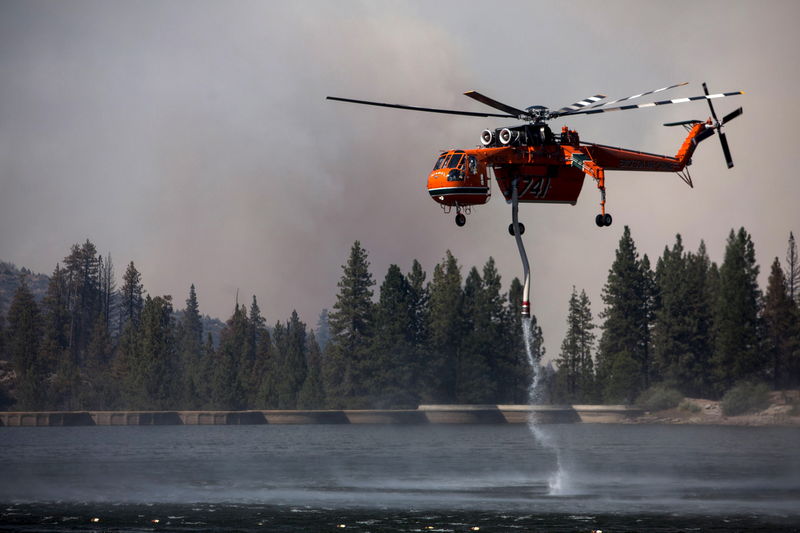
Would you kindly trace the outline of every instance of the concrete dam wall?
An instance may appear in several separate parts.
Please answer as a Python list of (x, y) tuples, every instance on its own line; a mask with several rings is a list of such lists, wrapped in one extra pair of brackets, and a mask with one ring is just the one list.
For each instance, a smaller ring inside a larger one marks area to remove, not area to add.
[(420, 405), (417, 409), (403, 410), (259, 410), (237, 411), (87, 411), (65, 412), (0, 412), (0, 426), (11, 427), (62, 426), (183, 425), (304, 424), (522, 424), (532, 420), (537, 423), (621, 423), (642, 415), (642, 409), (623, 406), (599, 405), (550, 406), (510, 405)]

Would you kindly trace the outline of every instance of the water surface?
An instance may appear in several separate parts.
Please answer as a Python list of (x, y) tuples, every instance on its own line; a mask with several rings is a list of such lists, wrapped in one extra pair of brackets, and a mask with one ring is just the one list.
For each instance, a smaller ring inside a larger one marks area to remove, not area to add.
[(427, 526), (459, 532), (474, 527), (502, 529), (589, 530), (602, 523), (619, 528), (677, 530), (698, 526), (733, 530), (764, 526), (790, 528), (800, 525), (800, 430), (789, 428), (762, 428), (569, 424), (544, 427), (548, 439), (559, 451), (560, 469), (552, 448), (541, 445), (524, 425), (390, 426), (323, 425), (305, 426), (208, 426), (0, 428), (0, 520), (13, 528), (77, 529), (94, 527), (91, 518), (100, 518), (103, 526), (159, 528), (257, 528), (304, 530), (335, 527), (347, 519), (351, 530), (425, 530)]

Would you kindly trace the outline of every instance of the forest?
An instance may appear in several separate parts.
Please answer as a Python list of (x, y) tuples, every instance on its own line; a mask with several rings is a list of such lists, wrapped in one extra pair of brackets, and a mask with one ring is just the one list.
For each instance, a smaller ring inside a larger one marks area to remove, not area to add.
[[(520, 307), (522, 285), (515, 277), (505, 293), (493, 258), (463, 274), (457, 259), (448, 251), (429, 277), (416, 259), (407, 273), (391, 264), (379, 286), (371, 273), (367, 251), (356, 240), (345, 260), (333, 308), (322, 311), (315, 327), (310, 327), (294, 312), (285, 320), (268, 326), (254, 295), (248, 304), (237, 303), (217, 338), (205, 329), (195, 286), (190, 284), (184, 306), (177, 310), (171, 295), (149, 295), (134, 262), (128, 262), (118, 289), (111, 256), (102, 256), (90, 241), (74, 245), (53, 271), (40, 298), (30, 289), (30, 271), (21, 270), (8, 310), (0, 315), (0, 407), (5, 410), (117, 410), (413, 408), (420, 404), (528, 404), (532, 372), (523, 346)], [(784, 264), (776, 257), (771, 264), (765, 292), (759, 286), (754, 242), (744, 228), (729, 233), (722, 264), (711, 262), (702, 241), (697, 251), (685, 251), (680, 234), (654, 263), (639, 254), (629, 228), (625, 227), (602, 291), (602, 310), (595, 316), (585, 290), (574, 287), (568, 297), (567, 329), (558, 354), (542, 367), (541, 403), (632, 403), (655, 387), (668, 387), (692, 398), (719, 398), (738, 383), (760, 383), (776, 390), (800, 387), (800, 264), (794, 236), (790, 232)], [(544, 355), (542, 331), (532, 316), (533, 358), (541, 361)]]

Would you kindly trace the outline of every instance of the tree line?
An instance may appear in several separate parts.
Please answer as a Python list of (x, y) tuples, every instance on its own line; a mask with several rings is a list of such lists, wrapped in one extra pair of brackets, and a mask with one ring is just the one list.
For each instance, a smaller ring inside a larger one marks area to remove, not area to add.
[(555, 400), (572, 403), (629, 403), (653, 386), (670, 387), (689, 397), (718, 398), (739, 382), (765, 382), (775, 389), (797, 388), (800, 383), (800, 264), (794, 235), (790, 232), (784, 270), (777, 256), (771, 264), (766, 293), (762, 293), (757, 281), (759, 270), (751, 237), (742, 227), (728, 235), (723, 263), (719, 266), (709, 260), (703, 241), (695, 253), (686, 250), (679, 234), (671, 248), (667, 246), (653, 268), (647, 255), (639, 256), (629, 228), (625, 227), (602, 293), (604, 308), (600, 315), (599, 336), (593, 320), (589, 300), (583, 290), (579, 295), (574, 287), (569, 302), (567, 332), (562, 344), (550, 390)]
[[(0, 314), (0, 360), (9, 360), (15, 373), (13, 391), (5, 391), (4, 407), (25, 410), (303, 409), (416, 407), (419, 403), (525, 403), (531, 374), (520, 335), (520, 281), (513, 279), (508, 294), (501, 292), (501, 278), (491, 257), (481, 271), (473, 267), (464, 280), (458, 262), (450, 252), (435, 266), (431, 282), (417, 260), (405, 275), (397, 265), (391, 265), (376, 292), (366, 252), (356, 241), (342, 270), (337, 299), (331, 312), (323, 311), (315, 332), (294, 311), (288, 319), (268, 327), (254, 295), (249, 306), (237, 303), (216, 344), (203, 328), (196, 289), (191, 284), (183, 311), (175, 312), (171, 295), (152, 296), (145, 291), (141, 276), (132, 261), (126, 267), (121, 288), (115, 288), (112, 258), (100, 255), (89, 240), (73, 247), (49, 279), (46, 296), (38, 304), (23, 277), (4, 319)], [(535, 326), (537, 358), (543, 353), (541, 329)]]
[[(463, 276), (461, 266), (449, 250), (430, 277), (415, 259), (408, 273), (391, 264), (379, 287), (373, 278), (366, 250), (356, 240), (343, 267), (334, 306), (322, 312), (316, 328), (310, 328), (294, 311), (289, 318), (268, 327), (254, 295), (248, 307), (237, 302), (216, 343), (204, 328), (195, 287), (191, 284), (183, 310), (175, 313), (171, 296), (149, 296), (133, 261), (125, 267), (122, 288), (116, 289), (113, 263), (89, 241), (74, 246), (50, 276), (45, 297), (38, 304), (23, 278), (5, 318), (0, 314), (0, 360), (9, 360), (15, 375), (12, 391), (0, 389), (0, 406), (25, 410), (414, 408), (421, 403), (527, 403), (532, 375), (524, 350), (520, 312), (522, 285), (515, 277), (505, 293), (493, 258)], [(745, 229), (730, 232), (721, 266), (710, 261), (703, 242), (695, 253), (685, 250), (679, 234), (652, 266), (647, 255), (639, 256), (629, 228), (625, 227), (602, 291), (603, 308), (596, 325), (588, 296), (574, 287), (568, 301), (567, 330), (557, 357), (543, 368), (541, 401), (568, 403), (629, 403), (654, 385), (668, 386), (692, 397), (717, 398), (740, 381), (765, 381), (776, 389), (800, 387), (800, 264), (793, 234), (789, 238), (785, 270), (777, 257), (772, 264), (765, 294), (760, 291), (754, 244)], [(543, 337), (533, 316), (533, 360), (544, 356)]]

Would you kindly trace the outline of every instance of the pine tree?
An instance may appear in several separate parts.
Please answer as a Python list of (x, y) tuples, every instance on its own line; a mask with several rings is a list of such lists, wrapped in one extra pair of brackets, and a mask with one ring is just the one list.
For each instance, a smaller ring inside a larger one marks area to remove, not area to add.
[(300, 409), (323, 409), (325, 405), (325, 397), (322, 380), (321, 359), (321, 350), (317, 342), (312, 330), (307, 337), (306, 364), (308, 371), (304, 382), (298, 396), (297, 407)]
[(174, 327), (172, 321), (172, 308), (170, 295), (152, 298), (148, 295), (145, 300), (136, 341), (132, 363), (130, 369), (132, 381), (134, 388), (131, 408), (154, 410), (173, 409), (177, 405), (181, 381), (178, 372), (178, 364), (174, 338)]
[(84, 367), (82, 371), (81, 382), (79, 393), (79, 403), (81, 409), (103, 410), (111, 409), (116, 391), (110, 385), (110, 369), (113, 346), (105, 314), (100, 314), (96, 319), (89, 344), (86, 351)]
[(231, 410), (241, 409), (245, 407), (245, 393), (241, 378), (240, 367), (247, 348), (248, 325), (247, 312), (244, 306), (239, 306), (237, 301), (233, 314), (222, 331), (220, 338), (220, 344), (213, 362), (210, 377), (210, 402), (214, 409)]
[(41, 316), (37, 305), (24, 277), (22, 277), (11, 304), (8, 314), (8, 329), (6, 350), (17, 376), (16, 396), (19, 409), (24, 410), (42, 410), (46, 405), (45, 372), (39, 354), (39, 348), (41, 340)]
[(110, 333), (112, 328), (117, 325), (112, 323), (112, 319), (116, 312), (116, 289), (113, 262), (110, 254), (107, 255), (104, 261), (101, 255), (98, 259), (100, 264), (99, 271), (99, 275), (100, 287), (99, 285), (100, 297), (101, 313), (106, 324), (106, 328)]
[(183, 381), (181, 385), (181, 404), (187, 408), (199, 408), (203, 402), (200, 398), (201, 383), (203, 379), (202, 370), (204, 364), (203, 357), (203, 327), (195, 287), (193, 283), (190, 288), (184, 311), (176, 331), (177, 350)]
[(560, 388), (563, 392), (563, 402), (568, 403), (583, 403), (594, 399), (594, 365), (592, 355), (595, 336), (593, 332), (594, 326), (588, 297), (584, 290), (579, 296), (574, 285), (569, 302), (567, 321), (567, 330), (561, 346), (561, 353), (557, 360), (558, 368), (557, 374)]
[(448, 250), (443, 261), (435, 266), (432, 281), (429, 288), (430, 292), (429, 309), (430, 355), (424, 366), (421, 382), (422, 386), (421, 401), (435, 403), (451, 403), (455, 401), (456, 393), (456, 373), (461, 333), (461, 322), (463, 293), (462, 293), (460, 268), (454, 256)]
[(705, 244), (702, 240), (697, 253), (687, 255), (687, 274), (686, 283), (688, 287), (687, 298), (690, 302), (689, 311), (693, 319), (690, 331), (689, 345), (691, 356), (683, 364), (682, 390), (687, 394), (703, 397), (708, 397), (712, 395), (711, 368), (711, 359), (714, 345), (712, 336), (713, 322), (713, 316), (712, 309), (715, 296), (712, 290), (712, 284), (709, 280), (712, 268), (716, 270), (716, 265), (711, 263), (706, 252)]
[(261, 393), (263, 389), (266, 372), (273, 355), (271, 336), (266, 326), (266, 320), (262, 317), (255, 295), (251, 304), (245, 363), (240, 371), (241, 379), (245, 389), (246, 405), (253, 407), (262, 404), (263, 399)]
[(787, 266), (785, 276), (787, 284), (787, 290), (791, 299), (800, 305), (800, 259), (798, 259), (798, 253), (795, 239), (792, 232), (790, 232), (787, 251), (786, 260)]
[(626, 225), (602, 294), (606, 307), (600, 317), (604, 319), (598, 353), (598, 379), (602, 385), (604, 400), (610, 402), (626, 401), (631, 402), (641, 391), (649, 386), (650, 375), (650, 320), (653, 310), (653, 299), (652, 277), (646, 257), (640, 260), (629, 229)]
[(478, 302), (481, 310), (479, 314), (473, 316), (472, 322), (474, 330), (478, 335), (474, 347), (480, 346), (480, 350), (484, 355), (489, 369), (487, 394), (490, 393), (489, 402), (500, 403), (511, 401), (510, 390), (514, 384), (518, 360), (503, 342), (506, 336), (504, 330), (506, 323), (506, 297), (501, 291), (502, 281), (493, 258), (489, 257), (482, 270), (481, 283)]
[(460, 348), (457, 353), (456, 365), (455, 402), (466, 404), (478, 404), (491, 402), (495, 394), (495, 385), (488, 359), (492, 356), (492, 343), (496, 338), (494, 329), (487, 304), (488, 299), (484, 297), (483, 280), (474, 266), (466, 277), (463, 292), (461, 322), (457, 327), (461, 331)]
[(709, 392), (709, 360), (711, 351), (710, 334), (711, 323), (710, 296), (708, 289), (709, 263), (703, 242), (697, 254), (685, 253), (680, 235), (678, 235), (672, 250), (666, 249), (658, 262), (656, 276), (660, 297), (660, 306), (655, 315), (654, 334), (654, 356), (657, 376), (671, 387), (679, 388), (684, 394), (694, 396), (706, 396)]
[(47, 291), (42, 303), (43, 332), (41, 348), (41, 360), (48, 377), (52, 377), (48, 392), (48, 408), (55, 409), (68, 408), (73, 389), (77, 389), (78, 368), (72, 362), (68, 352), (69, 343), (70, 314), (67, 307), (68, 295), (68, 289), (64, 272), (57, 264), (49, 281)]
[(369, 271), (369, 264), (366, 251), (361, 247), (360, 242), (356, 241), (351, 249), (347, 264), (342, 266), (343, 274), (338, 284), (339, 290), (333, 312), (329, 316), (331, 339), (326, 349), (326, 355), (323, 365), (323, 375), (328, 402), (331, 408), (352, 407), (363, 407), (368, 403), (367, 392), (364, 385), (367, 378), (365, 371), (373, 330), (373, 317), (372, 288), (374, 282)]
[(7, 356), (5, 350), (5, 337), (6, 333), (5, 328), (5, 316), (0, 312), (0, 360), (7, 361)]
[(798, 347), (797, 306), (790, 296), (784, 274), (777, 256), (772, 265), (765, 298), (763, 315), (765, 323), (766, 341), (766, 350), (768, 357), (768, 371), (775, 389), (789, 388), (798, 384), (800, 376), (795, 373), (798, 367), (796, 359), (800, 354), (800, 345)]
[(423, 388), (423, 377), (425, 366), (430, 357), (429, 305), (430, 297), (429, 285), (425, 283), (427, 276), (419, 261), (415, 259), (409, 272), (406, 277), (409, 293), (411, 311), (411, 341), (413, 348), (412, 360), (414, 374), (412, 380), (413, 395), (419, 402)]
[(760, 333), (761, 326), (759, 318), (761, 295), (757, 282), (759, 268), (756, 263), (754, 246), (750, 237), (743, 227), (736, 234), (732, 229), (728, 238), (725, 254), (725, 259), (719, 270), (719, 282), (714, 309), (714, 334), (715, 342), (713, 358), (713, 369), (717, 394), (722, 394), (740, 380), (756, 378), (765, 371), (765, 361), (762, 355)]
[(129, 264), (123, 277), (123, 285), (120, 291), (120, 332), (124, 329), (125, 325), (130, 322), (136, 328), (138, 325), (144, 302), (143, 295), (144, 291), (141, 281), (141, 275), (134, 265), (132, 260)]
[(415, 394), (414, 380), (416, 373), (414, 334), (415, 309), (410, 285), (397, 265), (390, 265), (380, 289), (379, 301), (375, 308), (374, 335), (369, 359), (366, 386), (368, 390), (369, 405), (374, 408), (416, 407), (418, 400)]
[(323, 308), (319, 315), (315, 338), (321, 351), (325, 350), (330, 339), (329, 313), (327, 308)]
[(306, 325), (300, 320), (297, 312), (293, 311), (281, 335), (276, 332), (275, 338), (276, 344), (276, 356), (275, 366), (272, 370), (277, 376), (276, 387), (277, 409), (297, 409), (298, 396), (307, 376), (307, 365), (306, 361), (307, 339)]
[[(9, 357), (6, 351), (6, 336), (8, 332), (6, 330), (6, 320), (4, 315), (0, 312), (0, 360), (7, 361)], [(0, 410), (8, 410), (14, 401), (11, 396), (7, 388), (7, 383), (0, 383)]]
[(70, 330), (69, 344), (71, 355), (75, 364), (80, 365), (83, 352), (88, 345), (92, 330), (97, 317), (102, 313), (103, 305), (103, 300), (101, 292), (101, 259), (94, 245), (88, 239), (82, 246), (73, 245), (70, 254), (64, 258), (64, 267), (68, 290), (67, 306), (70, 313)]
[(283, 356), (281, 352), (285, 344), (286, 328), (279, 320), (272, 328), (271, 335), (271, 346), (264, 363), (264, 369), (258, 399), (260, 404), (269, 409), (277, 409), (279, 404), (278, 395), (278, 391), (281, 385), (282, 373), (281, 368)]

